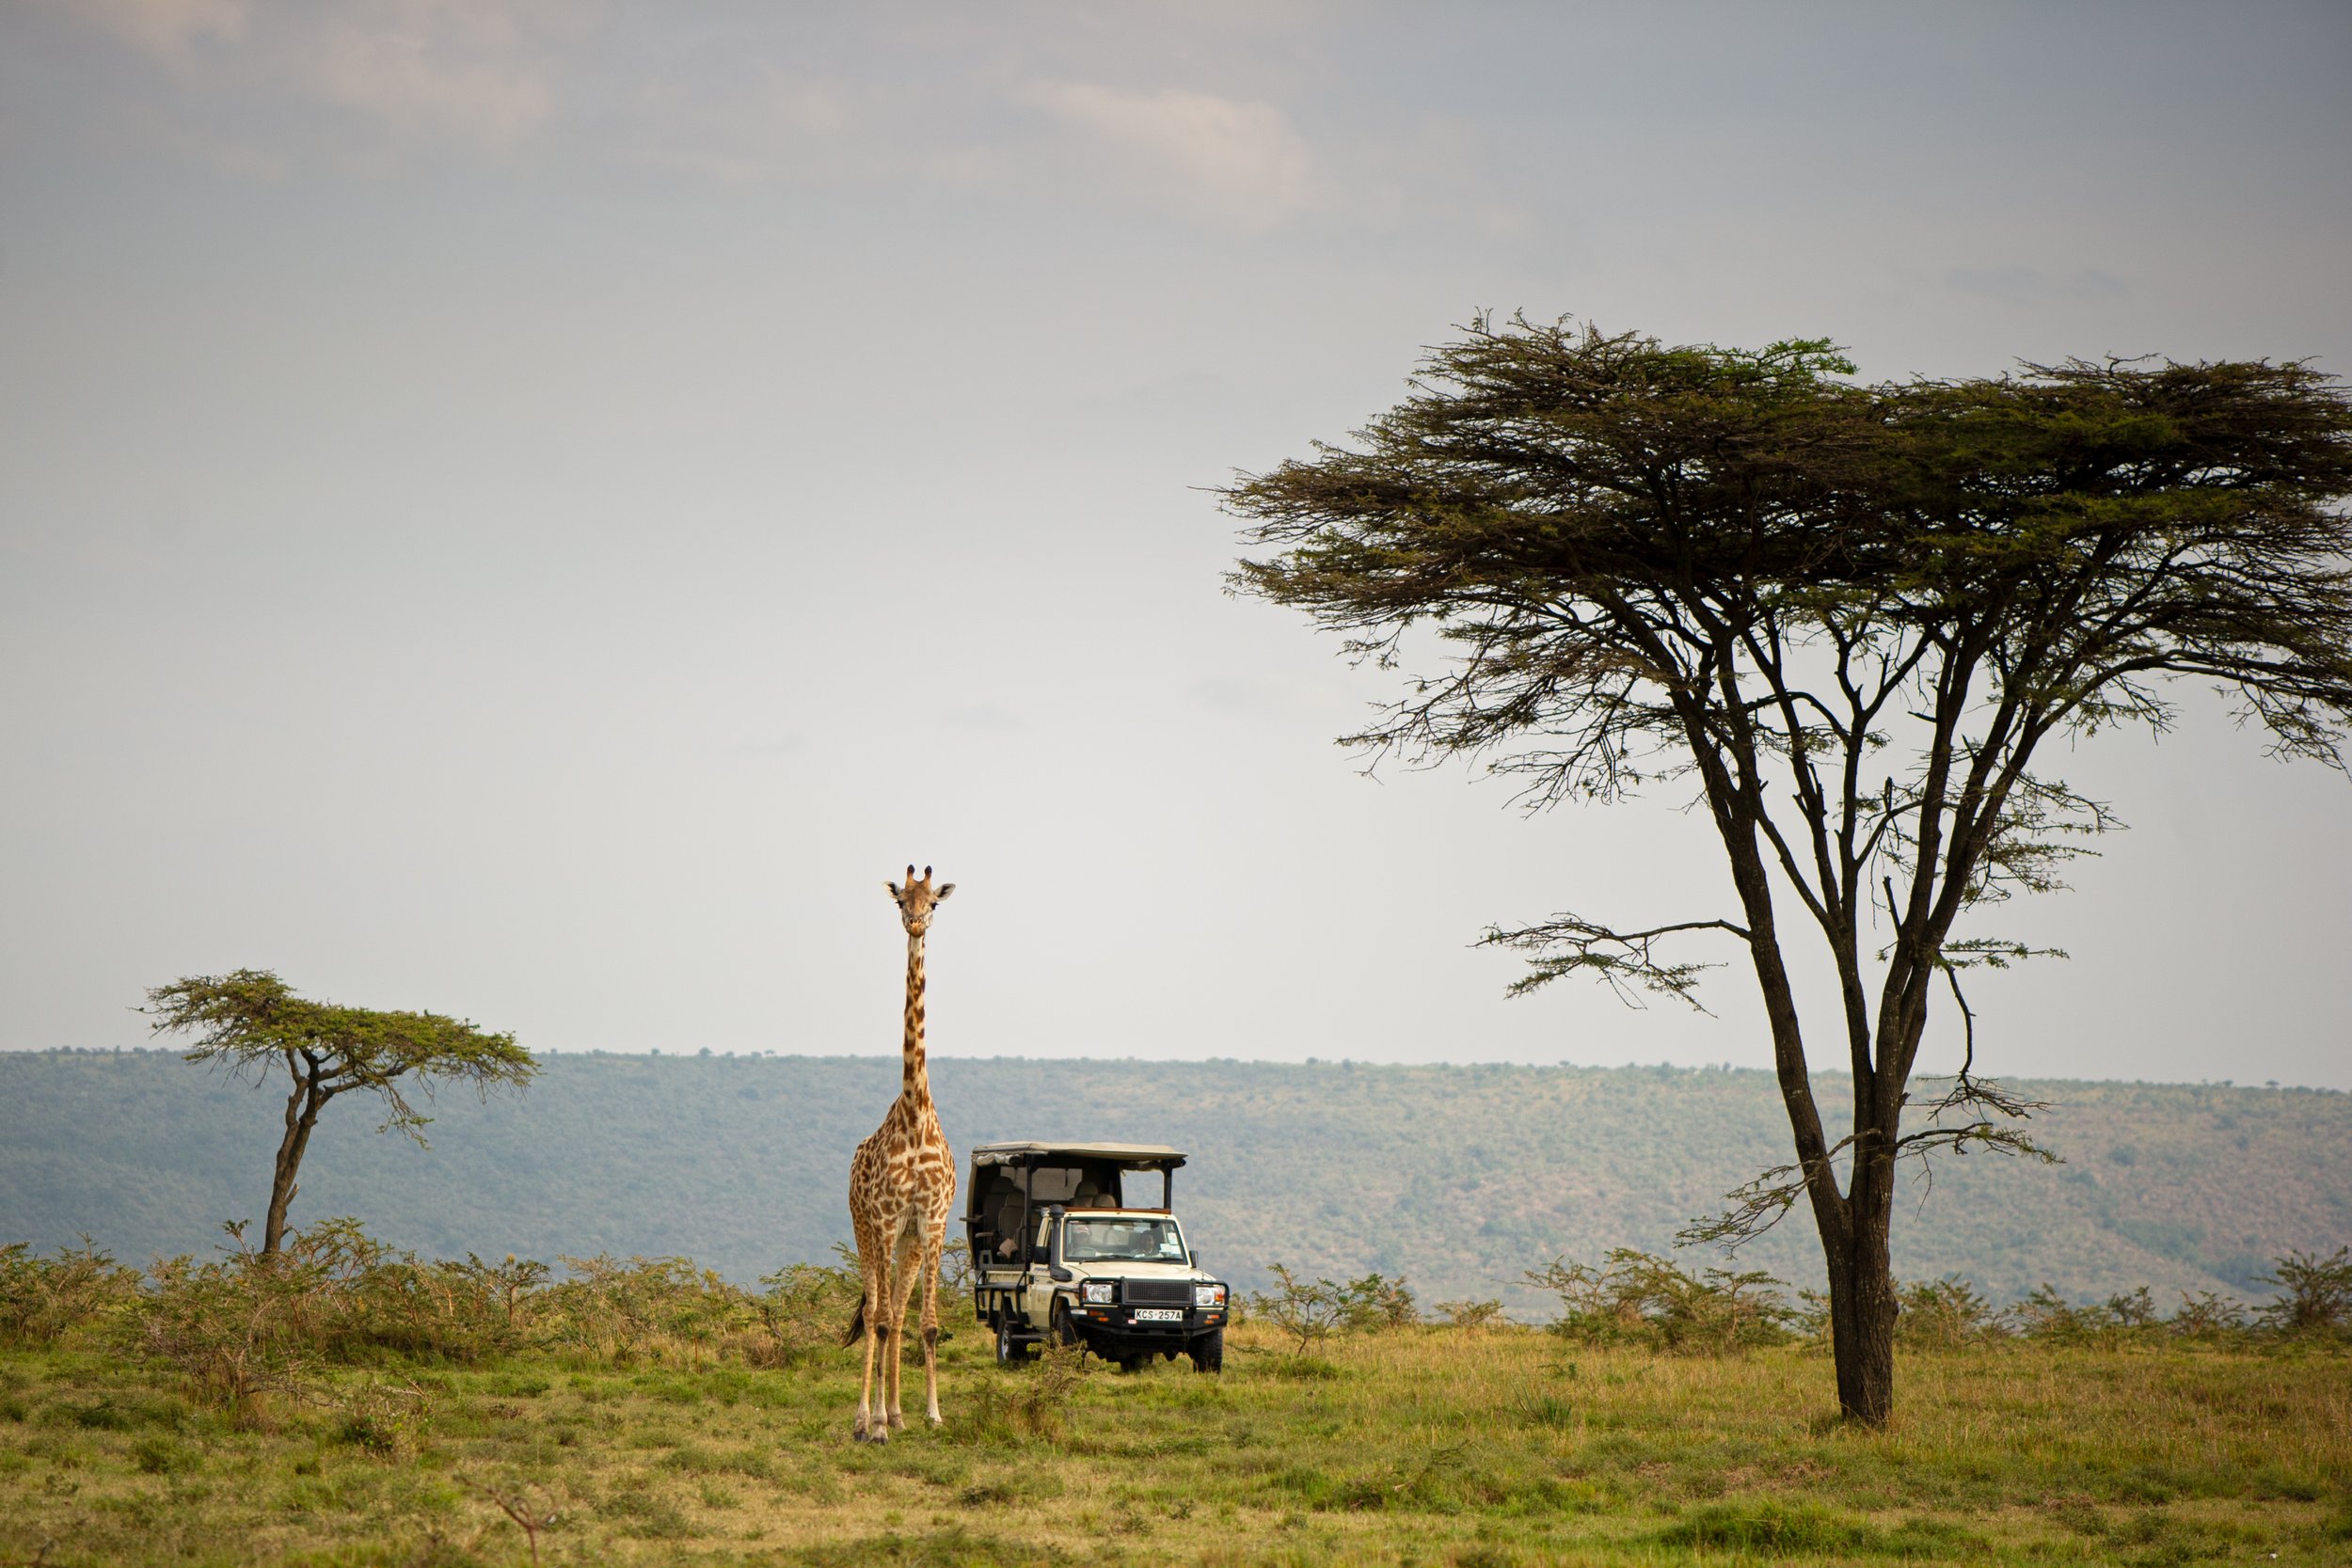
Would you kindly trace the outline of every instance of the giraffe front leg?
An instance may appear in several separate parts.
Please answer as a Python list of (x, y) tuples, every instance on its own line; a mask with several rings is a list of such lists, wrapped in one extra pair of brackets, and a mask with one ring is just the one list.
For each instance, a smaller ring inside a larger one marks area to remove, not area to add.
[(916, 1277), (912, 1266), (919, 1256), (914, 1233), (902, 1233), (892, 1260), (890, 1290), (893, 1307), (893, 1333), (888, 1357), (887, 1422), (890, 1429), (903, 1429), (905, 1424), (901, 1405), (900, 1387), (904, 1332)]
[(884, 1431), (902, 1429), (905, 1423), (899, 1406), (900, 1400), (899, 1387), (902, 1351), (903, 1321), (895, 1324), (884, 1354), (885, 1389), (882, 1401), (878, 1403), (876, 1417)]
[(934, 1231), (926, 1241), (922, 1269), (922, 1284), (924, 1295), (921, 1327), (924, 1355), (928, 1423), (935, 1428), (944, 1424), (939, 1403), (937, 1373), (937, 1345), (940, 1334), (937, 1297), (942, 1258), (941, 1233)]
[(853, 1422), (852, 1437), (855, 1442), (877, 1441), (886, 1438), (886, 1431), (879, 1418), (879, 1405), (875, 1398), (876, 1360), (882, 1330), (883, 1295), (868, 1268), (864, 1303), (864, 1372), (857, 1413)]

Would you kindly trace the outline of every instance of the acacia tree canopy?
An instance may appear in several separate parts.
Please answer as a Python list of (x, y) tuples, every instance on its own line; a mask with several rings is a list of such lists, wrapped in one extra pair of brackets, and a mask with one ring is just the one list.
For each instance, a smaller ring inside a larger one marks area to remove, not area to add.
[(521, 1087), (537, 1072), (537, 1065), (511, 1034), (487, 1033), (466, 1022), (429, 1012), (380, 1011), (306, 1000), (269, 971), (239, 970), (226, 975), (189, 977), (147, 991), (152, 1032), (192, 1034), (196, 1041), (183, 1056), (263, 1079), (282, 1068), (290, 1079), (284, 1132), (276, 1161), (262, 1251), (279, 1251), (301, 1158), (319, 1114), (330, 1099), (357, 1088), (379, 1096), (387, 1115), (378, 1131), (398, 1131), (423, 1146), (428, 1120), (405, 1095), (403, 1080), (411, 1079), (430, 1095), (441, 1083), (466, 1083), (484, 1095), (502, 1085)]
[[(1975, 1147), (2041, 1153), (2012, 1124), (2029, 1109), (1963, 1071), (1921, 1124), (1905, 1132), (1901, 1114), (1938, 982), (1967, 1015), (1960, 972), (2030, 955), (1962, 917), (2019, 892), (2057, 888), (2065, 861), (2114, 820), (2107, 807), (2032, 766), (2044, 741), (2122, 724), (2168, 725), (2169, 680), (2199, 676), (2226, 689), (2280, 752), (2341, 767), (2352, 689), (2351, 405), (2335, 381), (2301, 363), (2064, 362), (1998, 377), (1868, 385), (1822, 340), (1728, 350), (1514, 318), (1430, 351), (1406, 401), (1341, 445), (1238, 482), (1222, 494), (1265, 555), (1240, 563), (1233, 589), (1301, 610), (1380, 669), (1429, 660), (1353, 744), (1410, 760), (1482, 755), (1539, 807), (1672, 782), (1703, 803), (1727, 859), (1737, 906), (1635, 930), (1573, 912), (1488, 938), (1530, 958), (1520, 990), (1575, 973), (1692, 1002), (1704, 967), (1674, 944), (1702, 933), (1743, 947), (1761, 991), (1797, 1158), (1735, 1196), (1739, 1207), (1697, 1234), (1736, 1243), (1804, 1198), (1814, 1212), (1829, 1268), (1841, 1405), (1872, 1423), (1891, 1413), (1894, 1298), (1886, 1249), (1898, 1156)], [(1833, 1141), (1816, 1099), (1784, 944), (1810, 932), (1836, 965), (1837, 1016), (1814, 1026), (1837, 1041), (1852, 1078), (1851, 1131)]]

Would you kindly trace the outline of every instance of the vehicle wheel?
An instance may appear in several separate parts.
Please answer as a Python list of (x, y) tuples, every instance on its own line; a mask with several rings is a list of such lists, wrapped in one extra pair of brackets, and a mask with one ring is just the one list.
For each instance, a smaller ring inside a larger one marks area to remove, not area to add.
[(998, 1316), (995, 1334), (996, 1361), (1001, 1366), (1013, 1366), (1025, 1363), (1029, 1355), (1028, 1347), (1014, 1338), (1009, 1316)]
[(1054, 1308), (1053, 1317), (1054, 1337), (1057, 1342), (1066, 1347), (1075, 1347), (1081, 1343), (1081, 1336), (1066, 1307), (1057, 1303)]
[(1222, 1372), (1222, 1331), (1221, 1326), (1193, 1339), (1187, 1349), (1196, 1371), (1207, 1373)]
[(1151, 1358), (1149, 1354), (1121, 1356), (1119, 1363), (1123, 1373), (1131, 1375), (1138, 1374), (1148, 1367)]

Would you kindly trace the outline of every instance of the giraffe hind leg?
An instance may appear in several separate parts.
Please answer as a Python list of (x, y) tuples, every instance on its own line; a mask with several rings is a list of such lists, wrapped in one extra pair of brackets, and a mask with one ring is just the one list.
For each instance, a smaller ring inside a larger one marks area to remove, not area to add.
[(856, 1211), (853, 1201), (853, 1227), (857, 1238), (863, 1287), (861, 1314), (864, 1327), (864, 1370), (859, 1404), (852, 1427), (852, 1440), (858, 1442), (886, 1440), (887, 1428), (880, 1417), (880, 1405), (875, 1397), (876, 1363), (882, 1341), (886, 1295), (882, 1245), (878, 1227)]

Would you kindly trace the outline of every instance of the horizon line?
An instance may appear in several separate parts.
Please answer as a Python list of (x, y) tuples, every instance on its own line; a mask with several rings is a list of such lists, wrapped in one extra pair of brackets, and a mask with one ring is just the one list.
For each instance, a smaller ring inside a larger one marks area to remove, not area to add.
[[(1343, 1057), (1279, 1058), (1232, 1056), (1178, 1057), (1043, 1055), (941, 1056), (933, 1052), (929, 1062), (1083, 1065), (1127, 1065), (1175, 1068), (1230, 1065), (1254, 1067), (1342, 1069), (1350, 1071), (1470, 1070), (1597, 1073), (1647, 1072), (1679, 1075), (1733, 1074), (1776, 1078), (1775, 1069), (1722, 1062), (1693, 1064), (1629, 1061), (1616, 1064), (1562, 1061), (1548, 1063), (1502, 1059), (1392, 1061)], [(532, 1053), (535, 1056), (680, 1061), (890, 1062), (898, 1058), (898, 1052), (787, 1052), (775, 1050), (617, 1050), (603, 1048), (548, 1047)], [(2019, 1084), (2058, 1084), (2121, 1087), (2199, 1088), (2345, 1095), (2352, 1090), (2332, 1085), (2268, 1080), (2259, 1084), (2241, 1084), (2230, 1079), (2183, 1080), (2019, 1076), (2000, 1080)], [(168, 1046), (131, 1045), (111, 1047), (0, 1046), (0, 1056), (56, 1056), (183, 1055)], [(1809, 1072), (1814, 1080), (1849, 1078), (1849, 1070), (1824, 1066)], [(1915, 1080), (1949, 1079), (1951, 1074), (1915, 1072)]]

